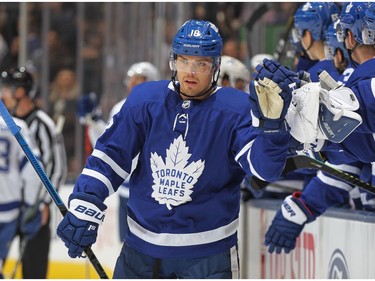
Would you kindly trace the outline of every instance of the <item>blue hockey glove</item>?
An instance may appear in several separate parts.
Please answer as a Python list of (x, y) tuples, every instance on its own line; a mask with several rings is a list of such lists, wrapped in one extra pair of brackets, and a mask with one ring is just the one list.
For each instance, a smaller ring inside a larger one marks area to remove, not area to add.
[(39, 206), (31, 206), (33, 207), (28, 207), (21, 211), (21, 223), (20, 230), (23, 235), (29, 240), (34, 238), (38, 232), (41, 227), (41, 222), (42, 218), (41, 213), (38, 207)]
[(251, 108), (254, 129), (255, 127), (264, 133), (273, 133), (284, 132), (290, 129), (285, 120), (285, 117), (289, 107), (292, 97), (292, 92), (301, 85), (301, 81), (298, 77), (298, 74), (288, 69), (277, 62), (272, 60), (265, 59), (262, 65), (258, 65), (256, 68), (257, 73), (253, 74), (254, 81), (251, 82), (249, 87)]
[(301, 192), (294, 192), (293, 195), (286, 197), (280, 208), (277, 212), (273, 220), (271, 225), (265, 235), (265, 245), (268, 246), (268, 252), (273, 253), (276, 249), (276, 253), (280, 254), (283, 248), (286, 254), (288, 253), (296, 247), (296, 240), (302, 231), (305, 224), (314, 221), (316, 217), (314, 215), (307, 206), (300, 198)]
[(79, 118), (81, 124), (85, 124), (86, 122), (86, 117), (89, 116), (92, 120), (97, 120), (102, 117), (101, 116), (101, 110), (100, 110), (98, 101), (97, 96), (95, 93), (91, 92), (91, 93), (87, 95), (83, 95), (78, 101), (77, 108), (77, 114)]
[(87, 246), (90, 246), (96, 242), (98, 227), (102, 224), (105, 215), (104, 212), (107, 207), (104, 203), (99, 200), (95, 195), (80, 192), (71, 194), (69, 200), (69, 210), (60, 223), (57, 228), (57, 234), (62, 240), (68, 249), (68, 253), (71, 258), (84, 257), (82, 254), (84, 250)]
[(265, 77), (271, 80), (276, 83), (278, 87), (282, 90), (281, 97), (282, 95), (283, 100), (289, 100), (290, 104), (291, 96), (291, 92), (296, 89), (300, 87), (302, 82), (301, 80), (305, 80), (309, 79), (309, 74), (302, 71), (298, 73), (295, 72), (286, 67), (282, 66), (281, 64), (274, 60), (264, 59), (263, 64), (256, 67), (257, 74), (255, 73), (254, 79), (259, 81), (260, 80), (264, 80)]

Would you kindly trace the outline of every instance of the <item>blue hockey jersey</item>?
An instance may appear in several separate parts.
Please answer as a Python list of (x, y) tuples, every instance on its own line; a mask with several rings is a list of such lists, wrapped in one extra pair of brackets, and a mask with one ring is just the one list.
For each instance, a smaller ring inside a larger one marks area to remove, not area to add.
[[(351, 88), (359, 101), (360, 107), (357, 112), (361, 115), (363, 122), (360, 126), (341, 143), (327, 143), (324, 149), (326, 157), (328, 158), (329, 163), (334, 164), (334, 167), (342, 170), (357, 177), (361, 175), (362, 170), (367, 164), (375, 161), (375, 140), (374, 136), (375, 128), (375, 122), (372, 120), (375, 113), (375, 100), (374, 96), (375, 82), (375, 69), (374, 67), (375, 59), (371, 59), (355, 68), (344, 86)], [(326, 174), (319, 172), (317, 177), (306, 188), (303, 193), (302, 198), (311, 208), (314, 212), (318, 216), (331, 206), (344, 203), (348, 197), (348, 193), (352, 190), (351, 186)]]
[(73, 192), (85, 192), (94, 194), (103, 200), (117, 190), (130, 171), (132, 160), (139, 152), (138, 162), (130, 178), (130, 195), (128, 205), (128, 217), (129, 231), (126, 239), (127, 243), (138, 250), (155, 257), (201, 257), (217, 253), (229, 248), (237, 243), (237, 232), (240, 201), (240, 184), (246, 174), (252, 174), (269, 181), (277, 180), (283, 169), (288, 150), (289, 132), (266, 136), (256, 133), (251, 125), (250, 106), (247, 93), (231, 88), (219, 87), (205, 100), (183, 100), (175, 90), (171, 81), (154, 81), (144, 83), (134, 87), (119, 113), (115, 115), (98, 141), (92, 154), (87, 160), (86, 166), (77, 181)]
[(310, 68), (306, 71), (309, 73), (310, 73), (310, 77), (312, 82), (319, 82), (319, 77), (318, 75), (324, 70), (326, 70), (336, 81), (339, 79), (340, 75), (336, 68), (335, 67), (333, 60), (323, 59), (325, 60), (321, 60), (316, 63)]

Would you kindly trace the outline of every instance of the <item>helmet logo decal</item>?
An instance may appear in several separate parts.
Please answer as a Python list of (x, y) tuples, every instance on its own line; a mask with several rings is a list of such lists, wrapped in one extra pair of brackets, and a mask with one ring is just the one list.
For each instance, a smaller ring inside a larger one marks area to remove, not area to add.
[(153, 193), (150, 195), (161, 204), (165, 204), (168, 209), (171, 210), (173, 206), (177, 206), (183, 204), (192, 200), (191, 196), (194, 186), (201, 175), (205, 167), (205, 161), (199, 160), (188, 164), (188, 160), (192, 155), (188, 153), (189, 149), (186, 145), (186, 141), (184, 141), (182, 136), (177, 137), (166, 151), (166, 156), (165, 161), (156, 153), (151, 153), (151, 158), (150, 158), (153, 181)]
[(304, 5), (302, 9), (302, 11), (306, 11), (305, 12), (312, 8), (311, 4), (308, 2), (305, 4)]
[(192, 30), (191, 29), (190, 36), (196, 37), (200, 37), (201, 35), (201, 34), (200, 30)]
[(351, 9), (353, 6), (354, 5), (350, 2), (347, 6), (345, 12), (345, 13), (349, 13)]

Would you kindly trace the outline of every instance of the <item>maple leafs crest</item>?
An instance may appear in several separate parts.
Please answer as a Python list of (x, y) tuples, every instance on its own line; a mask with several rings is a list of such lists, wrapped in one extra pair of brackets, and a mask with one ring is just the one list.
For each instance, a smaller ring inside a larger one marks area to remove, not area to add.
[(182, 136), (177, 137), (166, 151), (166, 158), (164, 162), (161, 156), (156, 153), (151, 153), (151, 158), (150, 158), (153, 180), (153, 192), (151, 196), (161, 204), (165, 204), (170, 211), (173, 206), (177, 206), (192, 200), (190, 196), (192, 194), (194, 185), (198, 180), (204, 169), (204, 161), (200, 160), (192, 162), (188, 165), (188, 161), (191, 155), (185, 141), (183, 140)]

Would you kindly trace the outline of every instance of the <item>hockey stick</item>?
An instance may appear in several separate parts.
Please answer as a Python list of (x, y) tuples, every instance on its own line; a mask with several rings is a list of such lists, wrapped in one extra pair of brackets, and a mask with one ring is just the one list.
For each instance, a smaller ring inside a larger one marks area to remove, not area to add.
[[(346, 182), (351, 185), (356, 186), (373, 194), (375, 194), (375, 187), (368, 183), (363, 181), (358, 178), (351, 175), (341, 170), (332, 167), (318, 160), (312, 158), (305, 155), (297, 155), (287, 159), (285, 167), (281, 175), (285, 175), (290, 172), (301, 169), (309, 168), (319, 170), (327, 173), (341, 180)], [(250, 181), (252, 186), (256, 189), (262, 189), (270, 183), (255, 177), (252, 177)]]
[(247, 36), (248, 56), (251, 59), (253, 55), (252, 45), (251, 42), (250, 38), (250, 34), (252, 31), (254, 24), (267, 12), (272, 8), (273, 4), (271, 3), (265, 3), (261, 5), (260, 5), (252, 14), (250, 18), (247, 22), (246, 24)]
[[(30, 162), (37, 173), (43, 184), (46, 188), (51, 197), (63, 216), (65, 216), (68, 211), (57, 191), (36, 158), (22, 134), (20, 128), (16, 124), (2, 101), (0, 99), (0, 114), (4, 120), (12, 134), (13, 134), (23, 150), (27, 158)], [(85, 253), (94, 267), (98, 274), (101, 279), (109, 279), (106, 273), (90, 247), (86, 247), (84, 250)]]
[(283, 58), (285, 51), (286, 44), (289, 38), (289, 35), (294, 25), (294, 15), (297, 10), (303, 3), (297, 3), (295, 8), (294, 10), (289, 17), (288, 20), (286, 29), (282, 36), (280, 37), (278, 42), (276, 45), (275, 51), (273, 55), (273, 56), (276, 61), (280, 61), (282, 57)]
[[(22, 223), (27, 223), (34, 218), (38, 210), (39, 206), (42, 202), (43, 201), (41, 197), (42, 195), (41, 190), (42, 192), (42, 186), (40, 186), (40, 187), (37, 194), (36, 199), (32, 206), (26, 211), (24, 219)], [(14, 279), (18, 270), (18, 266), (19, 267), (24, 256), (27, 243), (28, 242), (26, 238), (23, 238), (21, 234), (19, 236), (19, 255), (12, 273), (10, 279)], [(61, 134), (65, 123), (65, 118), (63, 115), (59, 115), (57, 119), (56, 126), (56, 132), (57, 134)]]

